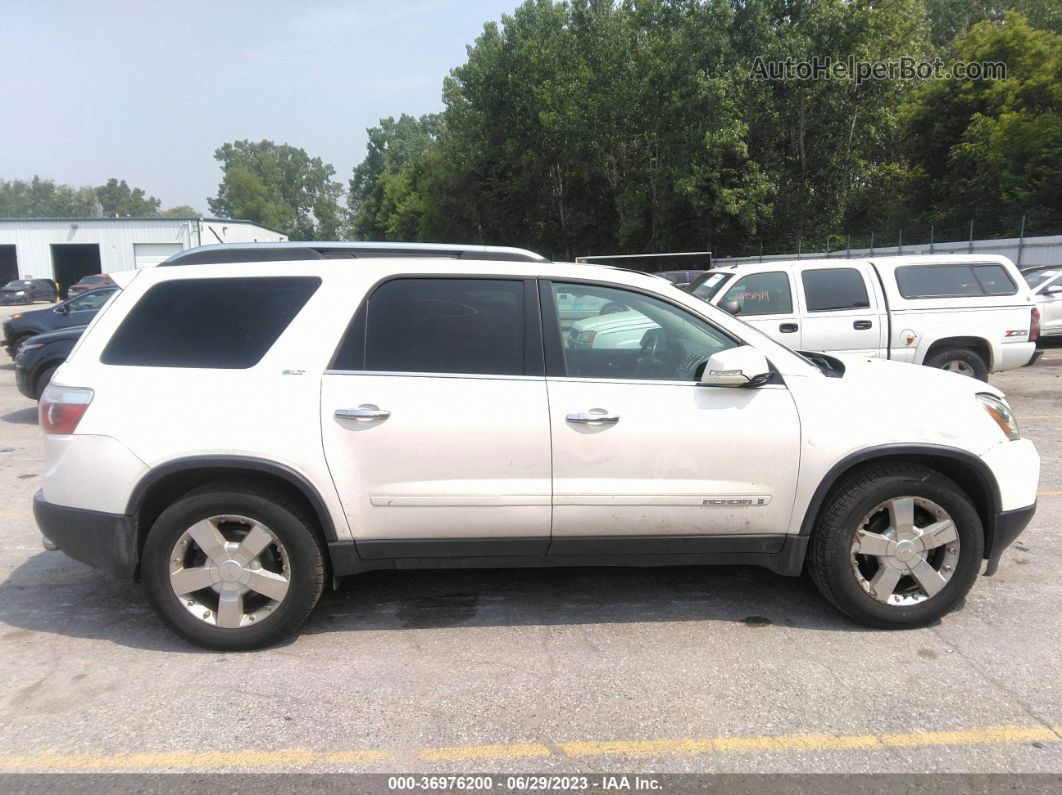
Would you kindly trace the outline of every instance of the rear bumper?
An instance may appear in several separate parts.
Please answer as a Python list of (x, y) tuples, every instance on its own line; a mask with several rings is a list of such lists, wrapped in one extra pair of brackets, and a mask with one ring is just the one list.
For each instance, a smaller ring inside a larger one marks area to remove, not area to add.
[(67, 555), (73, 559), (105, 571), (120, 580), (129, 581), (134, 580), (137, 563), (137, 537), (135, 521), (129, 516), (61, 506), (46, 502), (39, 490), (34, 497), (33, 508), (35, 520), (42, 534)]
[(1033, 354), (1029, 360), (1024, 366), (1026, 367), (1035, 365), (1044, 353), (1044, 349), (1036, 349)]

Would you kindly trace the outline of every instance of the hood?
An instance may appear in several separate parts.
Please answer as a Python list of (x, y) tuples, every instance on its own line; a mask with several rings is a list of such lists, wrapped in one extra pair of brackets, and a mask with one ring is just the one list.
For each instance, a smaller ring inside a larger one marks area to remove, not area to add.
[(872, 357), (847, 354), (831, 354), (845, 366), (845, 378), (869, 387), (876, 383), (888, 386), (891, 391), (907, 389), (935, 394), (957, 394), (968, 395), (983, 393), (1004, 397), (1004, 392), (991, 384), (966, 376), (940, 369)]

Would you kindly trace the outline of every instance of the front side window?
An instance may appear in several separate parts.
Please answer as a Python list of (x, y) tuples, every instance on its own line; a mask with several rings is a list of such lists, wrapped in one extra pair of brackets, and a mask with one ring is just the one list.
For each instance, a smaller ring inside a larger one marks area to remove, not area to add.
[(785, 272), (769, 272), (749, 275), (738, 280), (728, 289), (721, 300), (726, 301), (735, 301), (739, 307), (741, 316), (773, 314), (787, 314), (792, 312), (792, 297), (789, 278)]
[(336, 355), (332, 369), (395, 372), (498, 375), (522, 375), (525, 371), (525, 339), (524, 282), (517, 280), (426, 278), (403, 278), (387, 282), (375, 290), (358, 313)]
[(567, 326), (559, 316), (552, 320), (559, 334), (562, 362), (550, 362), (551, 373), (577, 378), (696, 381), (708, 358), (719, 351), (738, 346), (740, 342), (698, 317), (655, 297), (605, 286), (555, 283), (552, 287), (554, 303), (558, 305), (561, 294), (577, 296), (580, 301), (598, 303), (609, 310), (578, 320)]
[(913, 299), (922, 298), (971, 297), (1016, 294), (1017, 288), (1004, 268), (996, 262), (976, 265), (961, 264), (939, 265), (916, 265), (897, 268), (895, 276), (900, 293), (904, 298)]
[(104, 364), (143, 366), (224, 369), (245, 369), (257, 364), (322, 283), (318, 277), (256, 277), (252, 278), (184, 279), (162, 282), (147, 290), (111, 337), (100, 359)]
[(851, 268), (829, 268), (803, 271), (801, 275), (808, 312), (832, 311), (863, 308), (869, 308), (870, 304), (865, 282), (860, 272)]

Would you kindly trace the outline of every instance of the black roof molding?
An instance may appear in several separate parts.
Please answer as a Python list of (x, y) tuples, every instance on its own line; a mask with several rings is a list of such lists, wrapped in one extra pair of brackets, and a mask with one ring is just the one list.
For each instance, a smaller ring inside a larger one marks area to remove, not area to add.
[(358, 242), (327, 242), (309, 241), (300, 242), (219, 244), (196, 247), (178, 253), (161, 262), (160, 266), (254, 262), (336, 259), (424, 257), (475, 260), (546, 262), (550, 261), (529, 250), (498, 246), (404, 243)]

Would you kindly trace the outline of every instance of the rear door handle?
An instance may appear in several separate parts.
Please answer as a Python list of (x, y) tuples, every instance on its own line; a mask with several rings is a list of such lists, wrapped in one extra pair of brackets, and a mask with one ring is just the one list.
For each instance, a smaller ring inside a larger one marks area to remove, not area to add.
[(353, 409), (336, 409), (335, 416), (342, 419), (355, 419), (361, 421), (367, 421), (377, 419), (387, 419), (390, 415), (390, 411), (373, 407), (361, 407)]
[(593, 410), (589, 412), (571, 413), (566, 415), (566, 420), (571, 423), (588, 424), (617, 424), (620, 418), (618, 414), (610, 414), (601, 410)]
[(872, 321), (868, 320), (856, 320), (853, 324), (853, 328), (859, 330), (864, 330), (872, 328)]
[(795, 323), (782, 323), (779, 327), (779, 331), (783, 333), (792, 333), (798, 331), (798, 325)]

